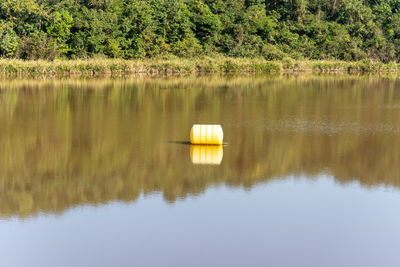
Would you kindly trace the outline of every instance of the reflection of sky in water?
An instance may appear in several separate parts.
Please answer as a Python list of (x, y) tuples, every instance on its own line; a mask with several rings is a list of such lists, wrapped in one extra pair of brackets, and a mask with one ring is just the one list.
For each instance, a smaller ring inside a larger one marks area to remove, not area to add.
[(302, 178), (284, 178), (247, 190), (224, 187), (209, 188), (202, 196), (190, 197), (168, 205), (158, 193), (139, 198), (137, 202), (130, 204), (115, 202), (99, 207), (83, 206), (69, 210), (60, 216), (49, 215), (23, 220), (13, 219), (0, 222), (0, 246), (2, 266), (191, 266), (388, 266), (398, 266), (400, 262), (398, 251), (400, 236), (400, 215), (398, 206), (400, 195), (397, 189), (378, 187), (367, 189), (355, 183), (340, 186), (330, 177), (322, 176), (313, 180)]

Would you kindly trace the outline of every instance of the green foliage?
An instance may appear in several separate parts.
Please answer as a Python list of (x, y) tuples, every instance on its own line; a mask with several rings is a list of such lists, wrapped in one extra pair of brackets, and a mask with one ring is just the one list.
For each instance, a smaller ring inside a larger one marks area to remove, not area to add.
[(59, 49), (58, 49), (56, 41), (43, 33), (34, 33), (27, 37), (22, 37), (20, 45), (16, 55), (20, 58), (32, 60), (43, 59), (47, 59), (52, 60), (56, 58), (59, 54)]
[(179, 56), (180, 57), (193, 57), (200, 56), (202, 53), (202, 49), (203, 49), (199, 41), (194, 37), (189, 37), (181, 41), (176, 41), (171, 48), (171, 52), (175, 55)]
[(10, 23), (0, 21), (0, 56), (3, 57), (13, 57), (18, 47), (19, 39), (17, 35), (12, 29)]
[(19, 41), (19, 39), (15, 32), (11, 30), (4, 33), (0, 40), (0, 54), (1, 56), (10, 57), (14, 56), (15, 52), (17, 49)]
[(47, 25), (47, 31), (48, 35), (56, 40), (58, 44), (59, 48), (59, 52), (62, 54), (66, 54), (71, 51), (68, 44), (66, 42), (71, 34), (70, 29), (72, 27), (73, 19), (69, 12), (65, 10), (59, 11), (61, 12), (56, 11), (50, 15), (48, 24)]
[(287, 55), (284, 53), (279, 49), (275, 46), (271, 44), (264, 44), (262, 47), (261, 53), (263, 57), (267, 60), (281, 60)]
[[(272, 1), (256, 0), (66, 0), (61, 2), (54, 0), (0, 0), (0, 57), (43, 58), (62, 57), (75, 59), (93, 57), (97, 55), (115, 58), (150, 58), (171, 55), (182, 57), (191, 57), (220, 54), (232, 57), (262, 57), (269, 60), (280, 60), (288, 56), (294, 59), (306, 59), (359, 61), (365, 59), (385, 62), (400, 61), (400, 0), (378, 0), (374, 1), (356, 0), (276, 0)], [(44, 47), (36, 49), (33, 44), (41, 43), (48, 42), (52, 54), (48, 56)]]

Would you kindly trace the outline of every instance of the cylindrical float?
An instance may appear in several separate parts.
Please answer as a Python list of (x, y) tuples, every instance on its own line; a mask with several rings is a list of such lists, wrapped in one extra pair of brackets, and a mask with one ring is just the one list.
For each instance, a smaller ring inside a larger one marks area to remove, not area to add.
[(190, 156), (193, 164), (206, 164), (217, 165), (221, 164), (223, 156), (223, 146), (221, 145), (216, 145), (212, 146), (208, 145), (191, 145), (190, 148)]
[(222, 145), (223, 143), (223, 131), (221, 126), (219, 125), (202, 125), (196, 124), (192, 126), (190, 134), (190, 138), (191, 144), (216, 145)]

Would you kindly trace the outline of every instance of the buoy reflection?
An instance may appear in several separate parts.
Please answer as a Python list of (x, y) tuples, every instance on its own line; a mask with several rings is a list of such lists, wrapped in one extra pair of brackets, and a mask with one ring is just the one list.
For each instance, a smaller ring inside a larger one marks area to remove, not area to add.
[(223, 156), (223, 146), (221, 145), (191, 145), (190, 148), (190, 156), (193, 164), (202, 164), (217, 165), (221, 164)]

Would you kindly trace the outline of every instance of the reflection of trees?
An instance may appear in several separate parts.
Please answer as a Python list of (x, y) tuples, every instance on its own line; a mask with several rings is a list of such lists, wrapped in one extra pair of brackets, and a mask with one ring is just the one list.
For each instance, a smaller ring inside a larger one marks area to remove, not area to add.
[[(383, 185), (400, 187), (400, 168), (396, 166), (400, 158), (400, 110), (400, 92), (395, 90), (399, 83), (395, 79), (315, 77), (295, 78), (228, 78), (214, 77), (192, 78), (89, 81), (72, 80), (64, 81), (0, 82), (0, 194), (0, 216), (18, 215), (25, 216), (45, 212), (61, 212), (71, 206), (88, 203), (95, 204), (115, 200), (132, 201), (142, 193), (162, 192), (166, 200), (172, 201), (190, 194), (199, 194), (210, 186), (221, 184), (250, 187), (257, 183), (292, 174), (303, 174), (311, 177), (323, 172), (331, 174), (340, 182), (358, 181), (366, 186)], [(224, 148), (224, 158), (220, 166), (196, 166), (191, 163), (189, 146), (168, 143), (172, 140), (186, 141), (193, 122), (222, 123), (229, 146)]]

